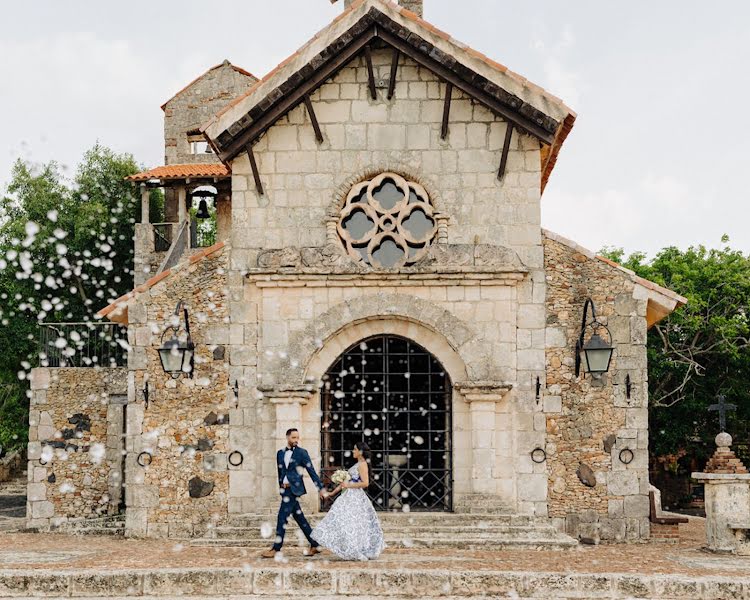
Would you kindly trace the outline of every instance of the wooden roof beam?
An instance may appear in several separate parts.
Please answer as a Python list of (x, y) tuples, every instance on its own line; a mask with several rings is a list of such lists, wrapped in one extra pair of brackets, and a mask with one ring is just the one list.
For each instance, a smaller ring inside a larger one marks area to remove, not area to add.
[(513, 123), (515, 127), (550, 145), (554, 140), (554, 134), (549, 132), (539, 125), (520, 115), (486, 92), (465, 81), (436, 60), (418, 50), (396, 36), (379, 27), (375, 35), (387, 43), (415, 61), (475, 99), (491, 111), (497, 114), (507, 121)]
[(370, 28), (355, 38), (331, 60), (305, 80), (292, 92), (284, 96), (271, 108), (250, 125), (247, 130), (227, 145), (226, 149), (219, 153), (219, 158), (223, 161), (228, 161), (245, 149), (248, 144), (252, 143), (279, 119), (303, 101), (305, 95), (310, 94), (355, 57), (375, 36), (375, 28)]

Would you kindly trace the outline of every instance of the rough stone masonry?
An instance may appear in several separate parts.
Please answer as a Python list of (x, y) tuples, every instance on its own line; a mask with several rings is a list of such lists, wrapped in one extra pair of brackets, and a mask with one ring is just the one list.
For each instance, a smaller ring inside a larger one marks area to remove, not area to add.
[[(444, 452), (450, 459), (450, 485), (442, 511), (517, 514), (548, 521), (575, 537), (624, 541), (649, 537), (646, 329), (685, 300), (541, 228), (541, 198), (544, 185), (575, 116), (562, 102), (390, 2), (361, 0), (252, 88), (232, 74), (223, 92), (209, 71), (169, 102), (168, 160), (177, 159), (195, 133), (182, 111), (209, 106), (218, 97), (224, 107), (200, 128), (231, 170), (231, 192), (224, 201), (220, 243), (208, 249), (186, 248), (175, 267), (163, 269), (100, 314), (128, 326), (125, 520), (127, 536), (195, 537), (237, 515), (267, 511), (278, 502), (275, 456), (288, 426), (297, 426), (317, 468), (331, 436), (324, 436), (322, 382), (342, 353), (375, 336), (403, 337), (425, 349), (443, 367), (450, 386), (442, 409), (452, 417)], [(51, 401), (57, 414), (43, 436), (65, 445), (63, 429), (93, 430), (114, 415), (93, 412), (78, 395), (48, 392), (58, 370), (36, 371), (35, 406)], [(586, 298), (591, 298), (610, 333), (615, 355), (609, 370), (601, 379), (574, 375), (575, 348)], [(178, 299), (188, 305), (196, 356), (193, 377), (171, 378), (162, 371), (158, 351)], [(60, 490), (40, 471), (34, 489), (37, 519), (72, 518), (95, 514), (92, 502), (48, 502)], [(344, 243), (350, 216), (358, 211), (369, 216), (371, 241), (354, 251)], [(162, 183), (168, 191), (180, 186), (183, 194), (167, 194), (167, 215), (185, 214), (184, 190), (195, 182), (187, 178)], [(146, 222), (135, 255), (139, 265), (155, 265)], [(402, 247), (402, 262), (381, 268), (371, 262), (389, 245)], [(376, 180), (404, 195), (391, 206), (376, 186), (360, 197), (353, 192)], [(417, 202), (427, 241), (417, 243), (408, 226), (416, 209)], [(80, 469), (103, 494), (106, 474), (83, 464)], [(227, 148), (254, 129), (261, 132), (233, 155)], [(93, 376), (99, 395), (111, 393), (102, 370)], [(30, 474), (42, 451), (36, 439), (29, 446)], [(553, 140), (528, 121), (533, 117), (556, 130)], [(369, 34), (369, 50), (343, 55)], [(313, 493), (304, 498), (305, 511), (321, 511)], [(337, 67), (310, 89), (305, 88), (330, 65)], [(406, 475), (418, 477), (418, 465), (410, 465)], [(142, 390), (150, 386), (148, 407)]]

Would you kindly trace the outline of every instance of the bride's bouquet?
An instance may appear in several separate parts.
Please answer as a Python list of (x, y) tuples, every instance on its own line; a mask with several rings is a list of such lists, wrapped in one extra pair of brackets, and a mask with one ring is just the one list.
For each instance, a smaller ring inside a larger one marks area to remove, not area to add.
[(340, 469), (335, 471), (331, 478), (332, 482), (338, 485), (351, 480), (351, 475), (346, 470)]

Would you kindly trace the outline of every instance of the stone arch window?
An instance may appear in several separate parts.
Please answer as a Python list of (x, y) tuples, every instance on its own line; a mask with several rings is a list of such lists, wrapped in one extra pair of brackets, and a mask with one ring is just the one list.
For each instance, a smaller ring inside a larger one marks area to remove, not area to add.
[(338, 221), (337, 229), (340, 238), (352, 258), (377, 268), (396, 268), (413, 264), (424, 255), (436, 236), (437, 228), (433, 205), (423, 187), (394, 173), (386, 172), (354, 186), (348, 195)]

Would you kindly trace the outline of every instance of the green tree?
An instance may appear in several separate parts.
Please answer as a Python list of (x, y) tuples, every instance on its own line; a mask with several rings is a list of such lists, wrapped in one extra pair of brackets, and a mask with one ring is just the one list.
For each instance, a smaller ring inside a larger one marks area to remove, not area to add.
[(621, 249), (605, 249), (603, 253), (639, 275), (675, 291), (686, 297), (689, 303), (650, 329), (648, 339), (650, 416), (652, 454), (658, 455), (683, 453), (689, 445), (691, 455), (702, 460), (714, 451), (713, 439), (720, 429), (716, 415), (707, 410), (720, 393), (738, 406), (737, 413), (730, 415), (728, 429), (740, 445), (747, 444), (750, 431), (750, 404), (747, 400), (747, 383), (750, 379), (750, 324), (748, 310), (750, 303), (750, 257), (730, 248), (712, 249), (699, 246), (682, 251), (674, 247), (664, 248), (649, 262), (642, 252), (625, 256)]
[[(26, 424), (18, 422), (18, 407), (25, 404), (26, 386), (12, 386), (19, 381), (24, 382), (31, 367), (36, 365), (40, 351), (38, 334), (40, 323), (93, 321), (96, 311), (133, 288), (133, 242), (134, 224), (140, 211), (140, 200), (125, 177), (140, 170), (132, 155), (115, 153), (98, 144), (85, 153), (72, 181), (66, 181), (55, 162), (36, 167), (20, 160), (15, 163), (7, 192), (0, 208), (0, 346), (13, 351), (0, 353), (0, 384), (11, 390), (0, 410), (0, 422), (17, 423), (17, 444), (24, 443)], [(160, 196), (152, 194), (151, 212), (158, 219), (163, 205)]]

